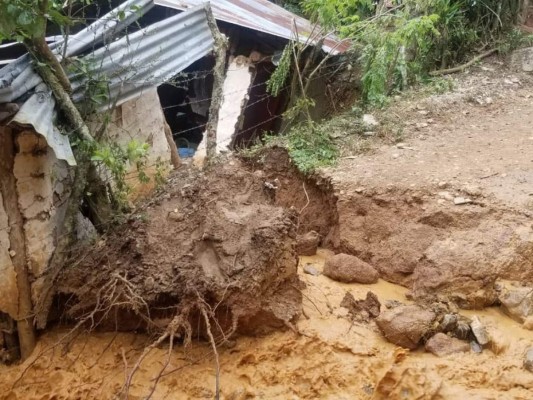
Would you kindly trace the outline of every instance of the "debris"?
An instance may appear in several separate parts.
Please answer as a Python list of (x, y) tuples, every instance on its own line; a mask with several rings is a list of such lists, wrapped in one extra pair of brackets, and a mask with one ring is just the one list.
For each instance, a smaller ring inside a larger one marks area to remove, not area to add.
[(449, 336), (443, 333), (438, 333), (433, 336), (426, 342), (425, 347), (426, 351), (430, 352), (435, 355), (440, 357), (455, 353), (466, 352), (470, 351), (470, 345), (466, 342)]
[(479, 344), (483, 346), (487, 345), (491, 340), (489, 335), (485, 326), (477, 316), (474, 316), (470, 324), (470, 327), (474, 336)]
[(376, 320), (377, 325), (385, 337), (391, 342), (397, 345), (410, 349), (414, 349), (418, 347), (420, 341), (431, 328), (436, 317), (435, 313), (416, 305), (407, 305), (405, 306), (399, 306), (389, 310), (382, 312)]
[(459, 197), (455, 197), (453, 200), (454, 204), (457, 205), (461, 205), (468, 204), (472, 203), (472, 200), (468, 198)]
[(370, 265), (356, 257), (346, 254), (337, 254), (327, 259), (324, 266), (323, 274), (336, 281), (347, 283), (354, 283), (354, 282), (366, 284), (375, 283), (378, 281), (379, 275), (376, 269)]
[(315, 231), (310, 231), (305, 234), (297, 236), (296, 250), (298, 255), (305, 256), (312, 256), (316, 254), (320, 240), (320, 235)]

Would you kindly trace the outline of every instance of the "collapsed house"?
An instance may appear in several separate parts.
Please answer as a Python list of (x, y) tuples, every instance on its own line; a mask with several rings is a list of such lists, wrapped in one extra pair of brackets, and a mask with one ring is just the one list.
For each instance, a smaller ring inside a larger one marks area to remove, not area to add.
[[(171, 168), (172, 149), (176, 144), (183, 158), (196, 153), (201, 157), (213, 89), (214, 41), (208, 23), (204, 0), (128, 0), (87, 27), (72, 35), (67, 41), (59, 37), (50, 39), (52, 49), (60, 60), (64, 59), (73, 88), (72, 99), (87, 109), (93, 129), (100, 129), (105, 121), (105, 139), (123, 146), (132, 140), (150, 145), (147, 162), (148, 176)], [(19, 50), (15, 44), (0, 46), (0, 57), (5, 65), (0, 71), (0, 286), (0, 331), (10, 331), (13, 322), (26, 317), (19, 314), (19, 296), (15, 263), (25, 263), (32, 285), (32, 299), (36, 301), (57, 243), (73, 176), (72, 167), (76, 164), (68, 134), (60, 124), (53, 95), (34, 70), (29, 55), (13, 57)], [(299, 40), (307, 42), (314, 29), (311, 23), (265, 0), (211, 0), (211, 8), (221, 31), (229, 40), (226, 74), (217, 130), (217, 151), (221, 152), (248, 144), (265, 132), (278, 132), (289, 100), (287, 90), (275, 98), (267, 93), (266, 84), (275, 68), (276, 59), (297, 30)], [(345, 51), (349, 45), (327, 36), (323, 42), (323, 50), (336, 55)], [(132, 167), (130, 182), (137, 196), (154, 186), (137, 181)], [(105, 96), (96, 96), (90, 89), (104, 81)], [(76, 65), (88, 66), (91, 76), (80, 73)], [(81, 224), (92, 225), (80, 213)]]

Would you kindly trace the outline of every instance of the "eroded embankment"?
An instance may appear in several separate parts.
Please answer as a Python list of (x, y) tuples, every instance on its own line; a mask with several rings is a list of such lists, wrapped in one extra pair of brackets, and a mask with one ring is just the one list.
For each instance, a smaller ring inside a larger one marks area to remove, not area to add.
[(497, 279), (503, 279), (518, 282), (525, 285), (533, 283), (533, 231), (529, 215), (512, 208), (506, 208), (474, 191), (457, 191), (455, 198), (443, 200), (443, 196), (452, 196), (452, 190), (432, 187), (425, 190), (396, 189), (394, 184), (373, 188), (357, 186), (357, 182), (337, 181), (327, 173), (315, 180), (303, 180), (293, 169), (286, 153), (281, 149), (274, 149), (264, 154), (258, 167), (262, 169), (270, 181), (277, 182), (279, 188), (275, 193), (276, 204), (299, 211), (299, 234), (314, 230), (320, 233), (322, 240), (321, 245), (335, 251), (354, 255), (377, 268), (382, 279), (410, 288), (410, 295), (421, 301), (448, 300), (463, 308), (481, 308), (497, 304)]

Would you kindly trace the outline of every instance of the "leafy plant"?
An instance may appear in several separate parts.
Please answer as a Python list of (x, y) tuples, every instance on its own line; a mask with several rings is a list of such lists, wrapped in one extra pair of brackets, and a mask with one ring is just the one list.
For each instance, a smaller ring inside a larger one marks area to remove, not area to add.
[(126, 181), (126, 176), (129, 165), (134, 165), (138, 173), (138, 178), (140, 182), (145, 183), (149, 181), (149, 179), (145, 172), (146, 160), (149, 148), (148, 143), (140, 143), (135, 140), (131, 140), (125, 147), (121, 146), (115, 143), (101, 144), (97, 144), (92, 153), (91, 161), (95, 162), (104, 167), (109, 173), (115, 186), (114, 195), (117, 202), (123, 205), (126, 203), (130, 188)]

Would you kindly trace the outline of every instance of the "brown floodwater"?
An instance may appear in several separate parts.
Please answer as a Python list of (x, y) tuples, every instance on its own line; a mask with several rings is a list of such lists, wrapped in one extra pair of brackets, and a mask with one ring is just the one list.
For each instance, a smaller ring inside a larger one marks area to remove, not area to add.
[[(488, 349), (479, 354), (473, 352), (438, 358), (422, 349), (411, 352), (399, 348), (385, 341), (373, 323), (353, 323), (346, 317), (347, 311), (339, 305), (347, 290), (357, 299), (365, 297), (368, 291), (375, 292), (382, 304), (391, 299), (407, 303), (405, 288), (383, 281), (372, 285), (342, 284), (322, 276), (303, 274), (303, 266), (308, 262), (321, 271), (327, 251), (321, 249), (316, 257), (301, 257), (300, 275), (307, 287), (302, 291), (304, 315), (297, 324), (298, 333), (289, 330), (260, 337), (240, 337), (230, 346), (218, 349), (220, 357), (220, 391), (222, 399), (512, 399), (533, 399), (533, 373), (523, 370), (522, 363), (525, 350), (533, 344), (533, 332), (526, 330), (495, 308), (478, 311), (462, 311), (465, 316), (477, 315), (487, 326), (497, 343), (493, 351)], [(133, 333), (93, 333), (77, 337), (67, 349), (58, 344), (67, 331), (56, 329), (43, 334), (33, 358), (20, 365), (0, 368), (0, 400), (115, 399), (123, 387), (126, 375), (150, 340), (147, 336)], [(210, 345), (196, 340), (187, 352), (178, 346), (169, 354), (167, 344), (152, 350), (143, 361), (130, 386), (129, 399), (145, 399), (153, 390), (152, 399), (209, 399), (215, 396), (215, 364)], [(165, 369), (156, 386), (155, 378)]]

